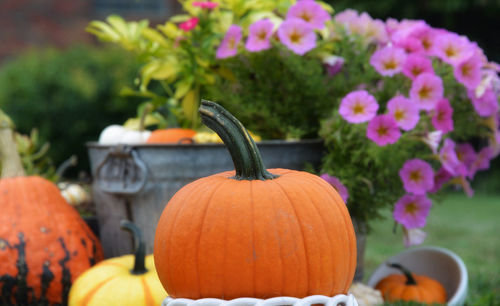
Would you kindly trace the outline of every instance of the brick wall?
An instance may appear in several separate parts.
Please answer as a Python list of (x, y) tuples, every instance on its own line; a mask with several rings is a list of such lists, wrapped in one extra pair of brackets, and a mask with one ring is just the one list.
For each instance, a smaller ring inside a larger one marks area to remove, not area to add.
[(113, 13), (113, 7), (119, 2), (122, 6), (115, 12), (129, 19), (149, 18), (152, 22), (164, 22), (168, 16), (179, 10), (179, 6), (175, 0), (157, 0), (165, 2), (161, 4), (162, 10), (151, 11), (136, 9), (135, 12), (133, 6), (142, 3), (137, 0), (131, 0), (132, 7), (127, 7), (122, 4), (128, 1), (122, 0), (120, 2), (108, 0), (0, 0), (0, 61), (31, 47), (42, 47), (51, 46), (62, 48), (73, 44), (82, 42), (86, 43), (95, 42), (94, 37), (84, 31), (89, 21), (96, 19), (104, 19), (108, 14)]

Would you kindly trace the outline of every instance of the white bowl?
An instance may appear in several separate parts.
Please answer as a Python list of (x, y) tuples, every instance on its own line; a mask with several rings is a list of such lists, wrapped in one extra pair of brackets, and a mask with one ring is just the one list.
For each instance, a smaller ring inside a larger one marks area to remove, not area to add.
[(464, 305), (467, 296), (468, 276), (467, 270), (465, 265), (461, 258), (451, 251), (440, 247), (426, 246), (407, 250), (396, 255), (390, 258), (376, 269), (370, 278), (368, 284), (373, 289), (379, 281), (390, 274), (400, 273), (398, 270), (387, 266), (386, 263), (396, 262), (401, 264), (414, 273), (428, 276), (440, 282), (445, 289), (448, 296), (447, 305), (454, 306), (459, 306)]

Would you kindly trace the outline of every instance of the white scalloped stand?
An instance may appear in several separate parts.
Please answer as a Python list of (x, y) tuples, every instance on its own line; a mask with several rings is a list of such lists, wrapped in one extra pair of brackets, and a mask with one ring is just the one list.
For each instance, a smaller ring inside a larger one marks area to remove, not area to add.
[(168, 297), (163, 301), (162, 306), (279, 306), (310, 306), (314, 304), (321, 304), (327, 306), (335, 306), (339, 305), (346, 306), (358, 306), (358, 303), (352, 294), (347, 295), (337, 295), (333, 297), (329, 297), (321, 295), (315, 295), (306, 297), (301, 299), (292, 297), (277, 297), (268, 299), (248, 298), (239, 298), (227, 301), (213, 298), (207, 298), (196, 300), (180, 298), (176, 299)]

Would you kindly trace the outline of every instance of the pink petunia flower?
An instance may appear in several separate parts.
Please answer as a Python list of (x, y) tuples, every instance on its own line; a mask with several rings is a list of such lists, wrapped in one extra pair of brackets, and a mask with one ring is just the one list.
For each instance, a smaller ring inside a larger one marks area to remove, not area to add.
[(199, 21), (199, 19), (195, 17), (193, 17), (188, 20), (179, 24), (179, 28), (186, 32), (188, 32), (195, 28), (197, 25)]
[(368, 124), (366, 134), (367, 138), (373, 141), (380, 146), (384, 146), (388, 144), (393, 144), (400, 138), (401, 134), (396, 121), (391, 115), (378, 115), (371, 120)]
[(422, 244), (424, 242), (427, 235), (424, 231), (418, 228), (407, 229), (407, 228), (403, 226), (403, 242), (406, 248), (413, 246)]
[(444, 32), (439, 34), (435, 41), (435, 52), (437, 56), (443, 60), (443, 61), (452, 65), (457, 65), (466, 59), (472, 56), (476, 50), (474, 45), (470, 43), (470, 41), (465, 37), (457, 35), (459, 34), (448, 32)]
[(297, 18), (302, 20), (308, 24), (314, 29), (322, 30), (325, 26), (325, 22), (331, 18), (327, 11), (324, 10), (319, 4), (311, 0), (306, 1), (299, 1), (295, 4), (289, 8), (286, 17), (287, 21), (289, 19)]
[(440, 77), (430, 73), (421, 73), (413, 82), (410, 91), (410, 97), (413, 102), (421, 109), (426, 110), (432, 110), (436, 105), (443, 97), (444, 90), (443, 87), (443, 83)]
[(329, 76), (333, 76), (340, 72), (345, 62), (345, 59), (339, 56), (331, 55), (326, 57), (322, 59), (323, 64), (325, 64), (327, 72)]
[(436, 131), (430, 132), (426, 134), (426, 136), (422, 138), (422, 141), (428, 145), (434, 154), (437, 154), (437, 150), (441, 141), (443, 133), (442, 131), (438, 130)]
[(400, 48), (392, 47), (385, 47), (374, 52), (370, 59), (370, 63), (375, 69), (379, 73), (384, 76), (392, 76), (402, 71), (402, 66), (406, 59), (406, 54), (404, 50)]
[(339, 109), (339, 114), (347, 121), (351, 123), (360, 123), (368, 121), (372, 119), (376, 114), (379, 107), (377, 102), (374, 97), (364, 90), (357, 90), (359, 91), (354, 91), (346, 95), (342, 100)]
[(458, 160), (470, 171), (470, 169), (473, 163), (476, 159), (477, 158), (477, 154), (471, 144), (467, 143), (462, 143), (457, 145), (456, 144), (456, 149), (455, 149)]
[(470, 98), (475, 110), (478, 115), (484, 117), (488, 117), (493, 115), (498, 112), (499, 108), (498, 103), (498, 97), (496, 93), (490, 88), (484, 92), (482, 96), (478, 97), (476, 96), (474, 91), (469, 91), (468, 94), (469, 98)]
[(456, 79), (468, 89), (473, 90), (481, 83), (481, 68), (483, 64), (482, 60), (479, 55), (475, 54), (474, 55), (464, 60), (454, 67), (454, 75)]
[(442, 186), (446, 183), (453, 177), (445, 168), (441, 167), (436, 173), (434, 176), (434, 187), (430, 190), (428, 191), (431, 193), (435, 193), (440, 190)]
[(316, 35), (312, 27), (307, 23), (301, 19), (295, 18), (286, 20), (282, 23), (278, 29), (278, 36), (281, 42), (288, 48), (297, 54), (302, 55), (311, 50), (316, 46)]
[(423, 73), (427, 73), (434, 74), (434, 70), (433, 69), (431, 60), (424, 56), (419, 54), (410, 54), (406, 59), (403, 65), (402, 70), (403, 74), (409, 78), (414, 80)]
[(474, 195), (474, 191), (471, 186), (469, 181), (463, 176), (462, 176), (458, 178), (458, 185), (460, 185), (468, 197), (472, 197)]
[(399, 41), (394, 45), (401, 48), (405, 50), (406, 53), (413, 55), (417, 55), (423, 54), (424, 49), (423, 48), (420, 41), (417, 38), (409, 36), (411, 37), (407, 37), (404, 39)]
[(444, 140), (444, 143), (439, 153), (439, 157), (443, 167), (453, 176), (463, 176), (467, 175), (467, 169), (465, 165), (459, 160), (455, 150), (455, 142), (448, 138)]
[(407, 194), (400, 198), (395, 205), (394, 209), (393, 214), (394, 219), (408, 229), (420, 228), (425, 226), (427, 217), (429, 213), (432, 203), (425, 195), (411, 195)]
[(399, 127), (404, 130), (408, 131), (414, 128), (417, 124), (420, 118), (418, 109), (410, 100), (403, 96), (399, 95), (394, 97), (388, 101), (387, 106), (388, 113), (395, 119)]
[(454, 130), (454, 123), (452, 118), (453, 114), (453, 109), (449, 103), (448, 99), (444, 98), (438, 102), (434, 111), (434, 114), (432, 118), (432, 124), (436, 130), (440, 130), (444, 133), (447, 133)]
[(485, 170), (489, 169), (490, 165), (490, 161), (493, 157), (494, 156), (494, 152), (493, 148), (489, 147), (484, 147), (484, 148), (480, 150), (472, 164), (471, 164), (468, 176), (471, 179), (473, 179), (477, 171), (481, 170)]
[(221, 59), (233, 56), (237, 54), (237, 48), (242, 38), (242, 32), (241, 27), (235, 25), (231, 25), (225, 35), (221, 43), (216, 52), (216, 58)]
[(432, 167), (426, 162), (420, 159), (412, 159), (407, 161), (406, 161), (402, 168), (400, 169), (399, 174), (404, 186), (405, 191), (411, 193), (419, 195), (424, 194), (428, 191), (432, 189), (434, 185), (434, 173)]
[(199, 7), (203, 9), (207, 9), (210, 10), (216, 8), (218, 5), (219, 4), (214, 2), (208, 1), (195, 1), (191, 4), (195, 7)]
[(347, 9), (343, 11), (338, 13), (334, 16), (334, 20), (339, 23), (347, 27), (352, 23), (358, 18), (358, 12), (355, 10), (351, 9)]
[(341, 182), (337, 177), (333, 176), (331, 176), (325, 173), (320, 176), (320, 177), (333, 186), (334, 189), (338, 192), (342, 199), (346, 204), (349, 197), (348, 189)]
[(245, 45), (246, 49), (251, 52), (256, 52), (261, 51), (267, 49), (271, 47), (270, 38), (273, 33), (273, 28), (274, 26), (272, 22), (267, 19), (263, 19), (265, 20), (260, 20), (255, 22), (249, 26), (249, 33), (248, 38)]

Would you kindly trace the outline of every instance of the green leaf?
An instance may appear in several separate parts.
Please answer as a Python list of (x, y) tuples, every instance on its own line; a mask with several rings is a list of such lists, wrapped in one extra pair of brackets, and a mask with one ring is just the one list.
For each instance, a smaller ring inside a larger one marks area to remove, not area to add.
[(185, 96), (191, 88), (193, 83), (193, 78), (188, 78), (183, 80), (182, 80), (177, 83), (177, 87), (174, 96), (175, 99), (179, 99)]
[(182, 101), (182, 106), (183, 112), (187, 118), (191, 121), (192, 125), (193, 127), (195, 123), (198, 115), (197, 113), (199, 105), (198, 90), (196, 89), (192, 89), (185, 95)]

